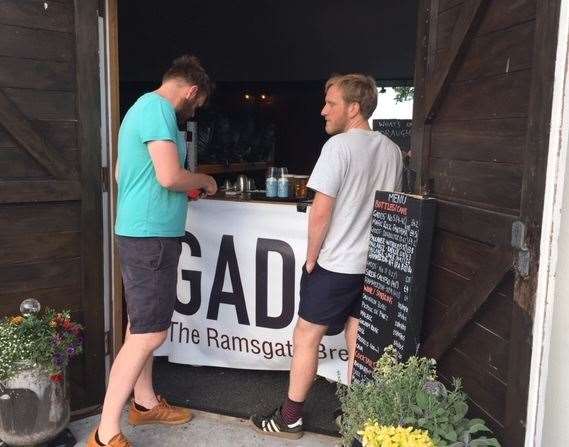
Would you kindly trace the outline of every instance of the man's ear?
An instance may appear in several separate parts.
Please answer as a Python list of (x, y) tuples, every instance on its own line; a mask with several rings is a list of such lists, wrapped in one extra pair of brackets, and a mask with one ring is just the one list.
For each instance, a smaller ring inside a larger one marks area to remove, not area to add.
[(351, 119), (355, 118), (358, 114), (360, 114), (361, 109), (360, 108), (360, 104), (356, 102), (353, 102), (348, 105), (348, 114)]
[(186, 95), (186, 99), (188, 100), (191, 100), (197, 97), (198, 93), (198, 86), (196, 85), (192, 85), (192, 87), (191, 85), (187, 91)]

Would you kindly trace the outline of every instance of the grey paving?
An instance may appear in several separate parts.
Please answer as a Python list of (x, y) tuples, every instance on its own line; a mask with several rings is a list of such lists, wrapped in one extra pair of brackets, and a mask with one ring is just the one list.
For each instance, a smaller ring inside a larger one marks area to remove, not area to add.
[[(188, 424), (176, 427), (154, 426), (130, 427), (126, 421), (126, 411), (123, 416), (123, 432), (136, 447), (190, 447), (205, 447), (209, 446), (222, 447), (295, 447), (299, 446), (314, 447), (321, 447), (340, 446), (339, 438), (310, 433), (306, 433), (300, 440), (286, 440), (262, 435), (255, 432), (249, 425), (248, 420), (199, 411), (195, 411), (193, 420)], [(87, 437), (99, 421), (99, 415), (73, 422), (69, 427), (79, 442), (75, 447), (83, 447)]]

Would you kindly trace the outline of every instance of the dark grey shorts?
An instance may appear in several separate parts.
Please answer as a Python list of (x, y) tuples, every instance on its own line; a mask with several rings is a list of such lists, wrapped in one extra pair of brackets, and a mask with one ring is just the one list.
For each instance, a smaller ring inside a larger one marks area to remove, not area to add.
[(177, 296), (177, 273), (178, 263), (181, 252), (181, 243), (180, 238), (160, 237), (138, 237), (116, 236), (121, 267), (131, 334), (137, 334), (161, 332), (169, 329)]
[(327, 335), (336, 335), (342, 331), (349, 317), (353, 317), (359, 319), (362, 296), (364, 274), (346, 274), (329, 271), (316, 264), (314, 269), (309, 275), (303, 265), (300, 287), (300, 301), (298, 315), (305, 320), (317, 324), (327, 326)]

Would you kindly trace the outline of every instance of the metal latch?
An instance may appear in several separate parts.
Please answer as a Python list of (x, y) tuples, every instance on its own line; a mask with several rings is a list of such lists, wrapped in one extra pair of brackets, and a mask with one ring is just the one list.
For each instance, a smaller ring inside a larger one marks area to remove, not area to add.
[(527, 277), (529, 274), (531, 256), (528, 248), (526, 244), (526, 225), (520, 221), (515, 221), (512, 225), (512, 232), (511, 243), (512, 247), (518, 251), (515, 267), (521, 277)]

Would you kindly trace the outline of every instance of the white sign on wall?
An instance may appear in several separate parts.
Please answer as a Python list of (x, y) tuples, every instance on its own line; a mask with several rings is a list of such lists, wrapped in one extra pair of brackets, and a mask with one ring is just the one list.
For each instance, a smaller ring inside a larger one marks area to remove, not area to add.
[[(186, 230), (178, 272), (178, 299), (167, 341), (155, 354), (168, 356), (171, 362), (195, 365), (254, 369), (289, 370), (293, 351), (292, 334), (297, 317), (301, 271), (306, 255), (307, 231), (307, 214), (297, 212), (295, 205), (202, 200), (189, 204)], [(334, 380), (345, 380), (348, 355), (343, 334), (325, 337), (319, 349), (319, 375)]]

